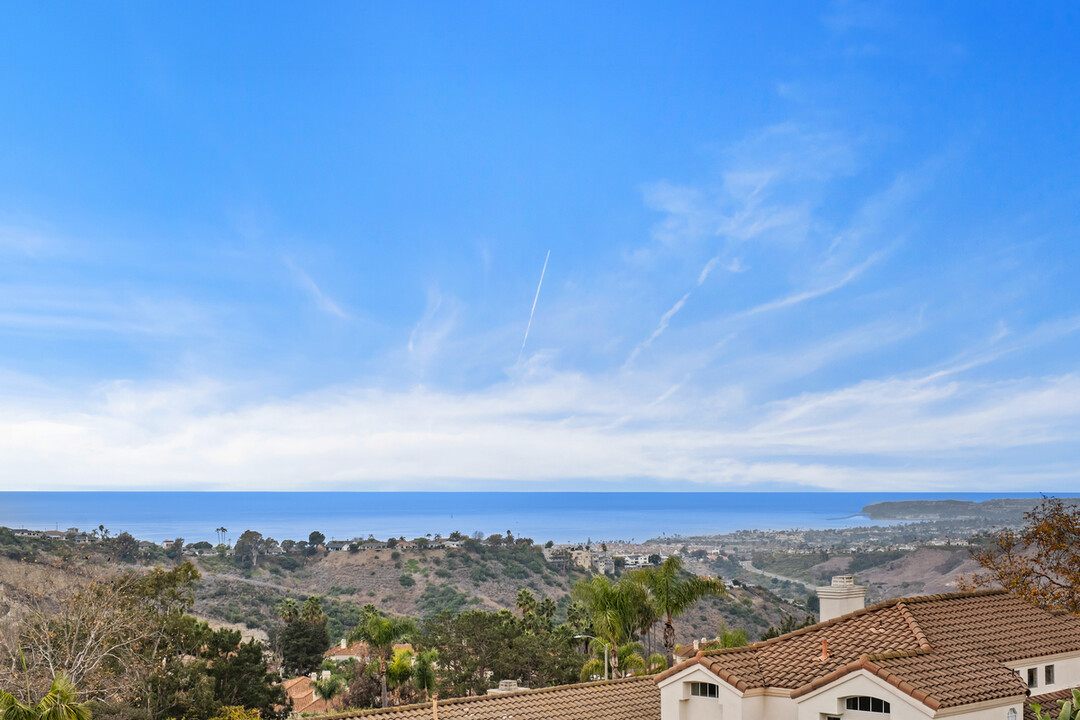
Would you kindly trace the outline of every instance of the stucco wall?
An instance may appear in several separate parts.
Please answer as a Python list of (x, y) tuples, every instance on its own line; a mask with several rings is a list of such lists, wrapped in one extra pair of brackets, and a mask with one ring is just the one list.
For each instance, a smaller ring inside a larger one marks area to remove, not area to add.
[[(665, 680), (660, 687), (662, 720), (744, 720), (741, 694), (730, 685), (722, 681), (714, 674), (699, 666), (694, 666)], [(702, 682), (718, 685), (719, 698), (690, 697), (690, 682)]]
[[(1039, 685), (1031, 690), (1031, 695), (1040, 695), (1063, 689), (1080, 686), (1080, 657), (1049, 657), (1035, 662), (1009, 663), (1008, 666), (1019, 671), (1021, 679), (1027, 682), (1027, 669), (1036, 668), (1038, 672)], [(1054, 665), (1055, 683), (1046, 685), (1044, 678), (1044, 670), (1046, 665)]]
[[(862, 671), (848, 675), (812, 694), (798, 699), (798, 720), (820, 720), (827, 716), (839, 717), (845, 720), (926, 720), (933, 717), (946, 716), (964, 720), (1006, 720), (1009, 707), (1016, 709), (1019, 718), (1023, 717), (1023, 703), (1019, 698), (1007, 703), (995, 704), (991, 707), (977, 706), (957, 714), (951, 708), (936, 712), (874, 676)], [(890, 714), (885, 714), (845, 710), (845, 698), (851, 696), (866, 696), (877, 697), (890, 703)]]

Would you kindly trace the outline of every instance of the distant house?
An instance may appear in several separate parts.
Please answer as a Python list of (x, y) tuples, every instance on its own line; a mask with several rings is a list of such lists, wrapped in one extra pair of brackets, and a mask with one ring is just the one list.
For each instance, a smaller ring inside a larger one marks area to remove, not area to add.
[(284, 681), (282, 685), (292, 705), (291, 716), (296, 717), (303, 715), (324, 714), (340, 710), (343, 706), (343, 698), (337, 697), (329, 701), (318, 696), (315, 687), (315, 680), (318, 676), (314, 673), (310, 676), (302, 676)]
[(64, 539), (65, 533), (55, 530), (50, 531), (46, 531), (41, 534), (41, 536), (47, 538), (47, 539), (60, 540)]
[(376, 550), (387, 549), (387, 544), (383, 541), (373, 540), (369, 540), (364, 542), (359, 546), (363, 550)]
[(462, 545), (462, 541), (458, 540), (443, 539), (438, 541), (438, 545), (444, 548), (460, 548)]
[(327, 542), (325, 546), (328, 551), (336, 552), (341, 551), (347, 548), (351, 541), (341, 541), (335, 540), (333, 541)]
[(13, 534), (18, 537), (41, 537), (42, 535), (41, 531), (30, 530), (22, 528), (12, 530)]
[[(324, 658), (336, 662), (342, 662), (354, 659), (364, 664), (373, 658), (373, 653), (369, 645), (361, 641), (357, 641), (350, 643), (343, 637), (339, 643), (324, 653)], [(412, 645), (407, 643), (393, 645), (395, 650), (413, 650)]]

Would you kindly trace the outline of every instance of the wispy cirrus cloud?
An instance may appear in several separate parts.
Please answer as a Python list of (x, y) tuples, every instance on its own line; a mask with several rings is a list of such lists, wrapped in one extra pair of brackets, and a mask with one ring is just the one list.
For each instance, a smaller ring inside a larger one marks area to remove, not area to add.
[(288, 257), (285, 257), (284, 262), (293, 275), (294, 280), (299, 287), (307, 292), (319, 309), (326, 313), (342, 319), (350, 319), (349, 314), (344, 311), (338, 303), (325, 294), (307, 272)]

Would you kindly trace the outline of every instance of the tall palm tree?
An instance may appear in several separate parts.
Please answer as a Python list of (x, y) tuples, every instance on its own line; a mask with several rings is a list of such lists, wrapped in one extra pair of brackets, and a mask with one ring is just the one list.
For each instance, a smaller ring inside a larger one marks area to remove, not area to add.
[(423, 691), (425, 702), (429, 699), (431, 691), (435, 689), (437, 681), (435, 666), (438, 659), (438, 652), (434, 648), (417, 653), (416, 657), (413, 676), (414, 684), (418, 690)]
[(644, 586), (635, 582), (613, 582), (605, 576), (597, 575), (586, 581), (577, 582), (572, 591), (573, 598), (582, 603), (589, 616), (595, 635), (608, 646), (613, 677), (619, 677), (619, 648), (635, 639), (643, 606), (649, 602)]
[(90, 720), (91, 714), (88, 708), (77, 701), (75, 688), (65, 675), (57, 675), (54, 680), (47, 695), (35, 705), (30, 705), (28, 697), (26, 705), (7, 692), (0, 690), (0, 720)]
[(323, 621), (324, 617), (322, 602), (320, 596), (312, 595), (307, 598), (300, 610), (300, 618), (307, 623), (313, 626), (319, 625)]
[(532, 592), (527, 588), (521, 588), (516, 597), (516, 606), (524, 615), (535, 611), (537, 607), (537, 602)]
[(388, 665), (393, 656), (393, 645), (415, 631), (415, 624), (408, 618), (386, 617), (372, 613), (366, 615), (348, 637), (350, 641), (362, 641), (368, 644), (379, 659), (379, 672), (381, 684), (381, 697), (382, 707), (388, 707), (387, 676)]
[(277, 614), (286, 624), (290, 624), (298, 618), (300, 614), (300, 607), (294, 598), (286, 598), (277, 605), (276, 610)]
[(684, 572), (682, 559), (676, 556), (672, 556), (663, 561), (660, 565), (637, 570), (627, 574), (631, 581), (640, 584), (648, 593), (650, 600), (658, 615), (664, 618), (663, 642), (667, 653), (666, 658), (669, 666), (673, 665), (675, 642), (674, 618), (684, 613), (706, 597), (713, 596), (728, 597), (727, 589), (719, 578), (694, 576)]

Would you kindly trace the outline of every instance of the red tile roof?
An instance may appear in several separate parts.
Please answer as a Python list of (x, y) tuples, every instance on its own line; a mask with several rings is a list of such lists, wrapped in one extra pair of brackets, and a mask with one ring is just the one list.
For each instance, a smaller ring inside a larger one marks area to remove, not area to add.
[(651, 676), (630, 678), (529, 690), (505, 694), (494, 694), (475, 697), (439, 700), (436, 707), (428, 703), (342, 714), (331, 717), (343, 720), (350, 718), (400, 720), (502, 720), (509, 718), (516, 720), (660, 720), (660, 700), (658, 690)]
[(281, 684), (287, 695), (292, 701), (292, 713), (299, 714), (321, 714), (335, 711), (341, 707), (341, 703), (338, 698), (328, 701), (315, 695), (313, 681), (307, 676), (301, 676), (284, 681)]
[(697, 663), (738, 689), (773, 687), (787, 689), (795, 699), (859, 669), (868, 671), (934, 709), (1027, 694), (1026, 684), (1003, 662), (1080, 650), (1080, 617), (1051, 614), (1001, 590), (891, 600), (767, 641), (742, 648), (702, 652), (658, 676), (658, 681)]
[(1039, 704), (1044, 713), (1048, 713), (1053, 717), (1057, 717), (1060, 707), (1058, 703), (1059, 700), (1070, 700), (1072, 697), (1072, 689), (1064, 689), (1058, 691), (1028, 698), (1025, 704), (1024, 713), (1024, 720), (1037, 720), (1033, 704)]

